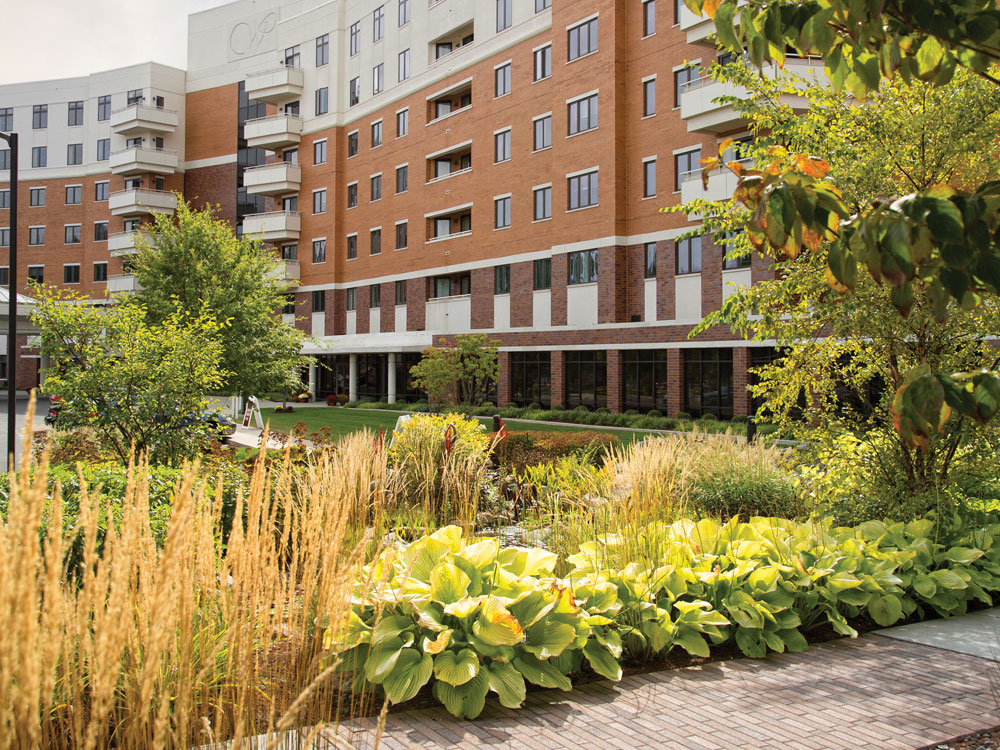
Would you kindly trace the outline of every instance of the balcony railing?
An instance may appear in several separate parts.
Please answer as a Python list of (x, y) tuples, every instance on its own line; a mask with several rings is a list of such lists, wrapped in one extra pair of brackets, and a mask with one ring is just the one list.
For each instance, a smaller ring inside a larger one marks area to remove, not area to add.
[(171, 110), (139, 103), (135, 103), (112, 112), (110, 121), (112, 129), (115, 133), (125, 135), (140, 131), (174, 132), (179, 123), (179, 113), (175, 110)]
[(247, 94), (251, 99), (279, 105), (300, 98), (303, 92), (304, 78), (304, 73), (301, 68), (289, 66), (280, 67), (248, 74), (245, 86)]
[(113, 174), (134, 174), (150, 172), (164, 174), (171, 174), (175, 172), (179, 162), (177, 152), (172, 150), (135, 146), (112, 152), (109, 164)]
[(145, 214), (172, 213), (176, 210), (176, 193), (137, 188), (119, 191), (109, 194), (109, 209), (113, 215), (120, 216)]
[(244, 123), (244, 137), (247, 142), (248, 147), (276, 150), (297, 144), (301, 141), (302, 123), (302, 118), (297, 115), (281, 113), (267, 117), (249, 120)]

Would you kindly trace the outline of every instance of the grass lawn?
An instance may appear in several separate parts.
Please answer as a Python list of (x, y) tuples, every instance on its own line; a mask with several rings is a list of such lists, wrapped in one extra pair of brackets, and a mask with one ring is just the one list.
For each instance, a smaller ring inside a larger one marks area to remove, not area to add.
[[(337, 438), (367, 428), (377, 431), (382, 426), (387, 432), (393, 429), (400, 414), (396, 412), (371, 409), (354, 409), (334, 407), (308, 407), (298, 409), (290, 414), (276, 414), (273, 409), (262, 409), (262, 416), (265, 423), (269, 423), (272, 431), (287, 433), (297, 422), (305, 422), (309, 432), (315, 432), (324, 427), (330, 427), (332, 437)], [(551, 431), (556, 432), (590, 430), (597, 429), (587, 425), (576, 425), (557, 423), (529, 423), (505, 420), (509, 431)], [(640, 439), (650, 433), (640, 430), (614, 429), (599, 431), (613, 434), (625, 443)], [(479, 418), (488, 429), (492, 429), (492, 418)]]

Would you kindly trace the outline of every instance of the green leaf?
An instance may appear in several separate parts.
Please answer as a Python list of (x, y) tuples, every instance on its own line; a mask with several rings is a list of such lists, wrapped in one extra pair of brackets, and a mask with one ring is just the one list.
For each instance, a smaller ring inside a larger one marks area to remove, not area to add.
[(513, 666), (530, 682), (541, 687), (552, 688), (557, 688), (564, 691), (571, 691), (572, 684), (568, 677), (548, 662), (540, 660), (532, 654), (524, 654), (514, 658)]
[(371, 644), (374, 646), (397, 637), (405, 630), (415, 625), (411, 619), (400, 615), (384, 616), (376, 623), (371, 636)]
[(433, 568), (430, 575), (431, 595), (433, 599), (446, 605), (461, 600), (468, 594), (468, 590), (471, 580), (458, 566), (450, 562), (441, 562)]
[(965, 547), (950, 547), (944, 554), (945, 559), (952, 562), (963, 565), (968, 565), (980, 558), (985, 554), (982, 550)]
[(596, 639), (589, 639), (583, 649), (584, 656), (594, 671), (608, 679), (616, 682), (621, 680), (622, 674), (621, 666), (608, 648), (602, 645)]
[(382, 684), (391, 703), (396, 704), (412, 699), (429, 680), (433, 672), (433, 661), (431, 655), (426, 653), (421, 654), (418, 650), (409, 647), (401, 652), (392, 671), (385, 678)]
[(952, 590), (961, 590), (967, 588), (967, 583), (952, 570), (948, 569), (940, 569), (931, 572), (929, 574), (941, 588)]
[(500, 599), (489, 595), (483, 602), (478, 619), (473, 625), (473, 631), (477, 637), (489, 645), (496, 646), (506, 645), (511, 646), (518, 644), (523, 640), (524, 632), (521, 625), (515, 617), (509, 612)]
[(937, 591), (937, 585), (934, 578), (924, 574), (919, 574), (914, 578), (912, 586), (915, 591), (921, 596), (926, 599), (932, 599), (935, 595)]
[(924, 80), (929, 80), (934, 77), (945, 53), (945, 49), (939, 41), (933, 36), (927, 36), (924, 40), (917, 52), (916, 57), (918, 68), (918, 76)]
[(682, 627), (675, 638), (675, 643), (685, 649), (690, 655), (707, 658), (710, 654), (709, 647), (702, 635), (692, 628), (686, 627)]
[(489, 681), (484, 669), (478, 673), (470, 680), (457, 686), (441, 681), (434, 682), (433, 693), (436, 699), (440, 701), (450, 713), (459, 719), (474, 719), (481, 713), (485, 705), (485, 698), (489, 688)]
[(434, 657), (433, 669), (435, 678), (454, 686), (459, 686), (469, 681), (479, 673), (480, 667), (478, 657), (472, 649), (465, 648), (458, 652), (447, 650)]
[(368, 681), (374, 684), (379, 684), (391, 673), (404, 647), (403, 641), (399, 638), (395, 637), (380, 643), (371, 645), (365, 665), (365, 676)]
[(737, 645), (746, 656), (753, 658), (762, 658), (766, 655), (767, 649), (760, 629), (746, 629), (741, 627), (736, 630), (735, 638)]
[(525, 650), (543, 660), (559, 655), (576, 639), (576, 630), (573, 626), (555, 620), (551, 617), (547, 617), (527, 630), (526, 639), (524, 646)]
[(868, 611), (876, 623), (885, 627), (893, 624), (902, 618), (902, 607), (900, 599), (892, 593), (880, 596), (873, 596), (868, 605)]
[(507, 708), (520, 708), (526, 698), (526, 688), (523, 675), (509, 663), (493, 661), (486, 668), (489, 685), (490, 689), (497, 693), (500, 703)]
[(798, 629), (784, 629), (777, 632), (784, 643), (786, 650), (793, 653), (803, 652), (808, 649), (808, 643), (805, 638)]

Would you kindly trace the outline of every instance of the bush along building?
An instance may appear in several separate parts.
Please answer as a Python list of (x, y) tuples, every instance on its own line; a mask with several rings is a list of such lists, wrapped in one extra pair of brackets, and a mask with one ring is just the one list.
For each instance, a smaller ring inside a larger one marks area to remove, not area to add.
[[(305, 349), (322, 363), (309, 376), (316, 397), (345, 393), (352, 399), (419, 399), (407, 376), (423, 349), (472, 331), (501, 341), (497, 402), (730, 416), (749, 413), (748, 367), (773, 357), (773, 350), (738, 339), (721, 327), (689, 340), (690, 329), (735, 289), (768, 276), (768, 264), (759, 258), (726, 262), (724, 248), (683, 234), (695, 225), (682, 214), (661, 214), (658, 209), (700, 197), (725, 198), (735, 186), (722, 172), (701, 187), (699, 159), (727, 137), (748, 135), (734, 106), (713, 101), (720, 95), (739, 93), (700, 75), (697, 67), (717, 61), (709, 20), (694, 16), (677, 0), (385, 0), (239, 0), (190, 17), (187, 71), (149, 63), (79, 78), (0, 86), (0, 129), (21, 132), (20, 280), (39, 279), (98, 296), (128, 293), (136, 287), (128, 268), (136, 237), (152, 214), (174, 211), (177, 191), (197, 206), (212, 203), (239, 233), (274, 246), (285, 278), (296, 285), (285, 306), (285, 319), (316, 337)], [(0, 245), (9, 245), (9, 159), (0, 151)]]

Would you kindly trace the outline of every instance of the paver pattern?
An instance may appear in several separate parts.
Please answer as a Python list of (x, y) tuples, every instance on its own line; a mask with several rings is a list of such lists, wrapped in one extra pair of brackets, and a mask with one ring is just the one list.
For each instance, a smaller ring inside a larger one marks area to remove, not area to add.
[[(523, 710), (503, 709), (492, 695), (482, 716), (476, 721), (457, 721), (442, 708), (390, 712), (378, 747), (390, 750), (405, 748), (481, 747), (583, 750), (591, 748), (645, 748), (697, 750), (744, 748), (821, 750), (875, 748), (918, 748), (1000, 723), (1000, 696), (995, 698), (992, 686), (1000, 675), (997, 662), (869, 633), (856, 640), (839, 640), (812, 647), (802, 654), (774, 654), (763, 660), (744, 659), (627, 677), (618, 684), (602, 681), (580, 686), (569, 693), (542, 691), (530, 693)], [(375, 744), (377, 717), (329, 730), (327, 747), (373, 748)]]

